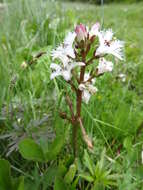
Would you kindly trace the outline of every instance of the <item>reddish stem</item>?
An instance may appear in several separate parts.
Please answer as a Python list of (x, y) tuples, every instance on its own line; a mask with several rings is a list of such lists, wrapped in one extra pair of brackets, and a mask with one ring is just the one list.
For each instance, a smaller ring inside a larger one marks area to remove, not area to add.
[[(77, 143), (78, 131), (78, 125), (79, 127), (78, 123), (79, 117), (80, 119), (81, 112), (82, 96), (82, 91), (78, 89), (77, 92), (76, 96), (77, 95), (76, 110), (77, 111), (76, 116), (76, 121), (74, 125), (73, 126), (73, 150), (75, 158), (77, 157), (78, 141)], [(84, 81), (84, 77), (85, 71), (86, 66), (82, 66), (84, 67), (81, 67), (80, 76), (79, 83), (83, 82)], [(82, 62), (85, 62), (85, 59), (86, 55), (84, 51), (82, 53)]]
[[(77, 118), (79, 118), (81, 113), (81, 109), (82, 97), (82, 91), (78, 89), (77, 94)], [(85, 68), (85, 67), (84, 65), (81, 69), (80, 76), (80, 82), (81, 84), (84, 80)]]
[[(63, 114), (64, 118), (70, 121), (73, 126), (72, 136), (73, 150), (74, 156), (76, 159), (78, 151), (78, 128), (80, 127), (82, 133), (83, 139), (89, 148), (91, 148), (93, 147), (92, 142), (86, 133), (86, 132), (83, 126), (81, 116), (82, 98), (82, 92), (81, 90), (76, 88), (72, 81), (67, 82), (70, 84), (72, 89), (76, 92), (76, 116), (74, 113), (73, 109), (73, 105), (71, 101), (69, 96), (66, 96), (66, 100), (70, 110), (71, 114), (71, 119), (68, 118), (67, 115)], [(77, 77), (76, 79), (79, 85), (80, 84), (84, 82), (84, 80), (85, 70), (87, 66), (93, 62), (93, 60), (98, 58), (97, 56), (93, 56), (91, 59), (86, 62), (86, 58), (87, 54), (88, 53), (90, 49), (90, 45), (88, 43), (88, 45), (85, 49), (85, 50), (81, 48), (82, 63), (83, 61), (86, 65), (81, 67), (79, 80)], [(89, 82), (94, 78), (95, 74), (89, 78), (87, 82)], [(76, 52), (76, 61), (78, 61), (78, 55)]]

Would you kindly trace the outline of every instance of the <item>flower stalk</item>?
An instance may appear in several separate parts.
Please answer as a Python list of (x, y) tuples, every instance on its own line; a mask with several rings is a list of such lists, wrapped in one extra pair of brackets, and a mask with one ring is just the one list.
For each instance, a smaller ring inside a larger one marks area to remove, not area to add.
[[(81, 130), (82, 137), (88, 148), (91, 149), (93, 148), (93, 144), (86, 131), (83, 124), (83, 120), (81, 115), (82, 107), (82, 103), (84, 102), (88, 105), (91, 95), (96, 94), (98, 90), (94, 85), (95, 79), (101, 76), (107, 72), (111, 72), (113, 68), (113, 64), (111, 61), (107, 61), (104, 57), (109, 54), (118, 58), (122, 60), (123, 56), (122, 49), (124, 44), (120, 41), (113, 38), (113, 33), (111, 29), (105, 31), (100, 29), (100, 25), (101, 24), (97, 23), (92, 26), (89, 31), (86, 26), (82, 24), (76, 26), (75, 32), (70, 32), (66, 37), (63, 43), (58, 47), (52, 51), (52, 57), (54, 61), (58, 60), (57, 64), (52, 62), (50, 68), (52, 69), (51, 78), (52, 79), (60, 76), (70, 85), (72, 92), (76, 94), (76, 107), (74, 111), (74, 109), (72, 100), (70, 96), (66, 91), (65, 100), (69, 108), (70, 113), (70, 117), (67, 116), (67, 113), (61, 111), (60, 114), (61, 118), (65, 119), (72, 124), (72, 136), (73, 152), (75, 157), (79, 156), (78, 155), (78, 130)], [(94, 64), (95, 60), (99, 62), (98, 66), (95, 66), (91, 73), (87, 72), (89, 66)], [(89, 53), (92, 49), (94, 53)]]

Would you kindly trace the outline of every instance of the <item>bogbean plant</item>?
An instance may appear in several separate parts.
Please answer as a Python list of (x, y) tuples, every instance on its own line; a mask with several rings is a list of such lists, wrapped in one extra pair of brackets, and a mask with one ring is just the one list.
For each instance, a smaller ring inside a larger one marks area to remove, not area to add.
[(76, 109), (74, 106), (74, 101), (71, 95), (65, 90), (65, 100), (69, 108), (70, 112), (70, 118), (68, 113), (60, 111), (60, 116), (71, 123), (73, 130), (72, 140), (73, 142), (73, 148), (74, 156), (77, 157), (78, 147), (77, 143), (78, 135), (78, 128), (82, 129), (81, 130), (82, 136), (84, 141), (89, 149), (93, 148), (92, 140), (88, 136), (84, 127), (82, 115), (82, 102), (89, 104), (91, 96), (96, 94), (98, 90), (96, 86), (96, 80), (101, 76), (108, 72), (112, 72), (114, 64), (111, 60), (111, 56), (123, 61), (124, 56), (123, 53), (124, 42), (119, 40), (115, 38), (112, 29), (102, 30), (100, 25), (98, 22), (89, 29), (84, 24), (77, 25), (74, 32), (69, 32), (62, 44), (52, 51), (52, 59), (54, 63), (51, 63), (50, 67), (52, 71), (51, 75), (51, 79), (56, 79), (54, 78), (61, 77), (70, 86), (71, 90), (76, 96)]
[[(84, 126), (82, 114), (82, 103), (89, 104), (91, 96), (97, 93), (98, 90), (96, 84), (96, 79), (108, 72), (112, 72), (114, 63), (110, 60), (112, 56), (121, 60), (124, 58), (123, 51), (124, 43), (116, 39), (111, 29), (105, 30), (101, 30), (100, 24), (98, 22), (92, 26), (90, 30), (84, 24), (77, 25), (74, 32), (69, 32), (62, 44), (54, 50), (52, 50), (52, 59), (54, 63), (50, 63), (51, 73), (51, 79), (56, 80), (57, 77), (61, 77), (71, 89), (69, 94), (68, 90), (64, 89), (64, 97), (71, 113), (60, 111), (60, 116), (71, 124), (73, 133), (72, 137), (74, 158), (78, 158), (78, 129), (80, 128), (83, 139), (89, 149), (93, 149), (93, 143), (87, 134)], [(79, 169), (76, 161), (71, 166), (70, 163), (65, 166), (61, 164), (59, 167), (52, 166), (47, 168), (46, 162), (56, 159), (64, 142), (64, 137), (58, 136), (58, 134), (52, 143), (44, 146), (41, 144), (30, 138), (25, 138), (19, 142), (19, 151), (25, 159), (35, 161), (41, 174), (37, 181), (40, 187), (41, 184), (46, 187), (50, 187), (54, 182), (54, 189), (60, 190), (62, 189), (75, 190), (80, 178), (83, 179), (83, 186), (85, 187), (84, 181), (89, 182), (86, 189), (101, 189), (102, 184), (103, 188), (115, 185), (115, 181), (118, 176), (112, 174), (108, 167), (104, 167), (103, 163), (105, 152), (104, 150), (101, 156), (101, 161), (94, 164), (91, 159), (86, 150), (85, 150), (83, 159), (85, 168), (85, 171)], [(9, 162), (0, 159), (0, 181), (3, 189), (24, 189), (24, 178), (14, 179), (15, 184), (11, 182), (13, 179), (10, 175), (10, 171)], [(47, 171), (45, 172), (38, 163), (42, 163), (45, 167)], [(76, 175), (78, 169), (79, 174)], [(52, 175), (52, 179), (48, 177)], [(8, 181), (2, 180), (4, 179), (8, 179)], [(76, 96), (76, 99), (72, 98)], [(37, 189), (34, 186), (33, 189)], [(81, 186), (80, 189), (84, 189)]]

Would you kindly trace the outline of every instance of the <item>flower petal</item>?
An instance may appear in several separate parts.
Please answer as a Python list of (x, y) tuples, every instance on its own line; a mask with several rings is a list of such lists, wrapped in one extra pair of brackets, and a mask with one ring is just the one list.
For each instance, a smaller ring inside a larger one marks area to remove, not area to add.
[(56, 70), (60, 70), (61, 69), (60, 65), (53, 63), (51, 63), (50, 68)]
[(59, 72), (56, 71), (54, 72), (52, 72), (50, 78), (52, 80), (56, 77), (61, 75), (61, 72), (57, 71)]
[(92, 26), (90, 31), (89, 32), (89, 38), (92, 38), (92, 36), (97, 36), (99, 32), (100, 27), (100, 23), (98, 22)]
[(99, 59), (99, 64), (97, 68), (98, 68), (98, 74), (101, 74), (107, 72), (111, 72), (113, 69), (113, 63), (109, 61), (106, 61), (106, 59), (102, 58)]
[(90, 99), (91, 95), (88, 90), (84, 90), (83, 93), (82, 97), (84, 102), (85, 102), (87, 105)]
[(66, 36), (64, 41), (64, 45), (68, 46), (72, 46), (73, 43), (75, 39), (76, 35), (76, 33), (74, 32), (69, 32), (67, 36)]
[(71, 79), (71, 72), (68, 70), (64, 70), (63, 72), (62, 70), (62, 75), (65, 80), (68, 81)]

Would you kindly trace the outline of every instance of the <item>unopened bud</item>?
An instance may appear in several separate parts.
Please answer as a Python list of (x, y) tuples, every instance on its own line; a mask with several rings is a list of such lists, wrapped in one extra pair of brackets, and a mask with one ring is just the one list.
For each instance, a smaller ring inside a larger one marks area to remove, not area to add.
[(82, 24), (79, 25), (77, 25), (75, 30), (77, 37), (77, 41), (80, 42), (83, 40), (84, 42), (87, 37), (87, 31), (86, 27)]

